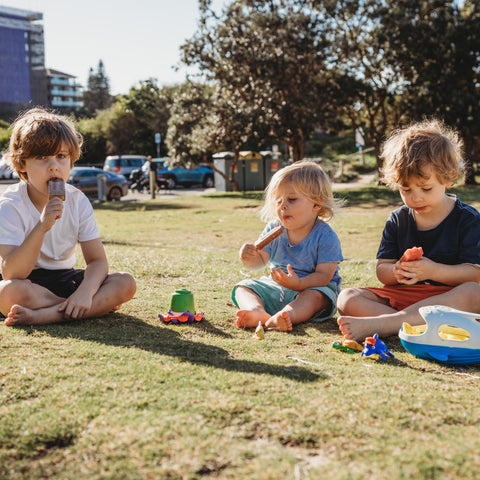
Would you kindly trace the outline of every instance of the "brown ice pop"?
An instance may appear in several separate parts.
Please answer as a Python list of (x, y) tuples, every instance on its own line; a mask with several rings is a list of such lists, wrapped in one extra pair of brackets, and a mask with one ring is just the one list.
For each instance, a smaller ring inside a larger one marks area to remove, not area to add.
[(263, 237), (254, 244), (257, 249), (261, 250), (270, 243), (276, 238), (282, 234), (284, 226), (280, 225), (271, 230), (268, 234)]
[(64, 202), (65, 198), (65, 185), (64, 181), (60, 178), (53, 178), (48, 181), (48, 185), (49, 199), (53, 197), (58, 197), (62, 199)]

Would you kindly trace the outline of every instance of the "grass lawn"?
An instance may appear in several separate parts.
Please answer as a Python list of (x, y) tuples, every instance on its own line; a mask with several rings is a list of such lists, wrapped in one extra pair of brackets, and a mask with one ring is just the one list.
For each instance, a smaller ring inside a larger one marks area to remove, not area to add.
[[(209, 196), (98, 205), (95, 213), (113, 271), (125, 270), (137, 277), (137, 295), (116, 314), (97, 319), (39, 327), (8, 328), (0, 324), (0, 479), (292, 479), (476, 479), (480, 473), (480, 405), (477, 399), (480, 383), (480, 366), (456, 367), (420, 360), (407, 353), (395, 336), (385, 340), (395, 358), (384, 362), (336, 351), (331, 346), (340, 336), (335, 319), (319, 324), (310, 322), (295, 328), (292, 333), (267, 332), (264, 341), (252, 340), (253, 331), (238, 330), (233, 324), (235, 310), (230, 299), (231, 286), (247, 275), (260, 275), (245, 271), (237, 257), (241, 243), (255, 240), (263, 225), (258, 216), (261, 199), (258, 194), (216, 194)], [(349, 201), (331, 223), (341, 238), (345, 259), (341, 272), (345, 286), (377, 285), (374, 260), (383, 226), (390, 210), (400, 204), (398, 195), (382, 187), (338, 192)], [(168, 310), (170, 294), (179, 287), (193, 291), (197, 311), (205, 311), (206, 321), (192, 325), (164, 325), (156, 317)], [(480, 209), (480, 188), (461, 188), (455, 193)]]

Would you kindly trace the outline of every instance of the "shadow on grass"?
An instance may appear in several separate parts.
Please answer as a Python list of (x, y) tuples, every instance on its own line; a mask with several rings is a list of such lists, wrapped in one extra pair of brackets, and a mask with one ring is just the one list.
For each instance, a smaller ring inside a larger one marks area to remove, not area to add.
[(335, 192), (335, 197), (345, 201), (345, 207), (355, 207), (370, 208), (374, 206), (377, 207), (384, 207), (388, 206), (398, 208), (402, 203), (399, 193), (390, 189), (389, 187), (381, 186), (367, 186), (354, 189)]
[(285, 366), (268, 364), (250, 360), (232, 359), (228, 351), (220, 347), (193, 341), (182, 337), (181, 326), (174, 328), (162, 325), (158, 326), (149, 325), (134, 317), (116, 313), (100, 319), (44, 326), (25, 327), (27, 333), (41, 331), (57, 338), (72, 338), (117, 347), (136, 348), (161, 355), (175, 357), (187, 362), (226, 370), (283, 377), (298, 382), (310, 382), (327, 379), (328, 376), (317, 372), (313, 372), (306, 368), (291, 365)]
[(217, 192), (205, 195), (207, 197), (211, 197), (227, 199), (239, 199), (258, 200), (260, 201), (263, 200), (264, 191), (247, 191), (245, 192)]

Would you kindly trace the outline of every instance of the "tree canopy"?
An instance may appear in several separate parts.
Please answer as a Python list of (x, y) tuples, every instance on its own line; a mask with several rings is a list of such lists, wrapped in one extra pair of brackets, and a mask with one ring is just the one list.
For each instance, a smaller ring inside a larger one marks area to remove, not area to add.
[(87, 83), (87, 87), (83, 94), (84, 108), (87, 114), (91, 116), (95, 114), (99, 110), (107, 109), (114, 101), (114, 99), (110, 93), (110, 82), (105, 70), (105, 68), (102, 60), (100, 59), (97, 66), (97, 69), (90, 68)]

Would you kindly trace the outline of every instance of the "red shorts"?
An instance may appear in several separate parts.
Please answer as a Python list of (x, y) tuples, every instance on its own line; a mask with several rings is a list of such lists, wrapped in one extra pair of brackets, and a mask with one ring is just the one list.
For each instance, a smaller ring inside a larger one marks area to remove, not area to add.
[(420, 285), (403, 285), (385, 286), (378, 288), (366, 288), (366, 290), (370, 291), (380, 297), (388, 300), (391, 307), (397, 310), (402, 310), (409, 306), (427, 298), (447, 292), (453, 288), (452, 286), (437, 286), (426, 284), (422, 284)]

